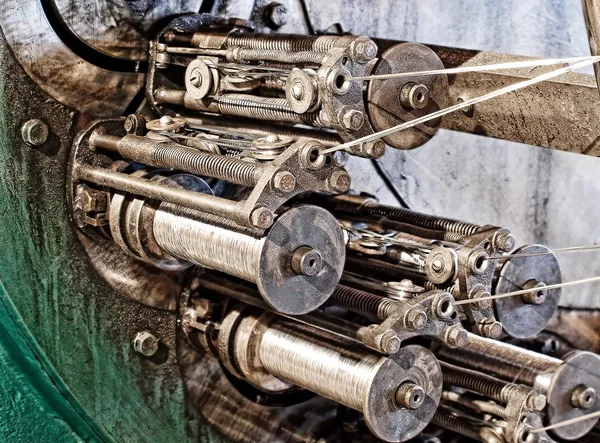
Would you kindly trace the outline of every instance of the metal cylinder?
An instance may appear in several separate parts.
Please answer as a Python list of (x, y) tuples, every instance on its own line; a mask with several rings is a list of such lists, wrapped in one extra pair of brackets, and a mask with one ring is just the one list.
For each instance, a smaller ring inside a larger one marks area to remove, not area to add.
[[(268, 373), (364, 413), (367, 425), (376, 436), (386, 441), (405, 441), (415, 436), (425, 427), (436, 409), (441, 393), (441, 381), (436, 360), (429, 351), (419, 346), (407, 346), (394, 356), (387, 358), (341, 339), (302, 325), (283, 320), (274, 320), (262, 334), (258, 352), (261, 364)], [(415, 393), (415, 398), (411, 398), (411, 408), (397, 404), (397, 392), (407, 385), (411, 385), (411, 393)]]
[(169, 142), (154, 141), (144, 137), (133, 135), (127, 135), (122, 138), (103, 134), (94, 133), (90, 138), (90, 145), (93, 149), (100, 148), (118, 152), (124, 158), (152, 166), (170, 168), (204, 176), (210, 176), (248, 187), (252, 187), (257, 183), (264, 171), (263, 166), (228, 157), (202, 152), (196, 149)]
[[(153, 234), (159, 246), (171, 255), (201, 266), (217, 270), (256, 283), (263, 298), (273, 309), (287, 314), (298, 315), (313, 311), (329, 298), (341, 276), (345, 254), (342, 232), (334, 217), (324, 210), (313, 206), (303, 206), (292, 208), (280, 216), (264, 237), (258, 237), (239, 230), (234, 231), (205, 222), (197, 212), (171, 205), (162, 204), (154, 215)], [(306, 268), (302, 273), (293, 269), (292, 261), (297, 251), (304, 251), (309, 247), (315, 256), (319, 257), (318, 269), (314, 259), (306, 262)]]

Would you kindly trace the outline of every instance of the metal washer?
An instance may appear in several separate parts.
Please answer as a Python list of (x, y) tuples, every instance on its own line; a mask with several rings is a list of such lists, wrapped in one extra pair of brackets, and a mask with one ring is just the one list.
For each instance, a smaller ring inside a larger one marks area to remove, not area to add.
[[(328, 300), (340, 280), (345, 261), (345, 245), (342, 231), (336, 219), (326, 210), (315, 206), (305, 205), (292, 208), (279, 216), (264, 240), (264, 245), (261, 252), (256, 280), (257, 285), (265, 301), (277, 311), (292, 315), (306, 314), (316, 309)], [(296, 249), (305, 246), (312, 247), (320, 252), (323, 265), (322, 270), (314, 276), (297, 275), (292, 271), (290, 263), (292, 255)]]
[[(506, 333), (516, 338), (528, 338), (536, 335), (543, 330), (557, 310), (561, 289), (546, 290), (546, 299), (541, 305), (526, 304), (520, 296), (496, 299), (494, 303), (497, 318), (502, 324)], [(562, 282), (560, 267), (555, 254), (542, 255), (526, 257), (518, 257), (506, 260), (499, 271), (495, 287), (494, 294), (500, 294), (523, 289), (526, 282), (535, 279), (548, 285)], [(541, 253), (550, 251), (547, 247), (540, 245), (526, 245), (515, 250), (511, 255), (527, 253)]]

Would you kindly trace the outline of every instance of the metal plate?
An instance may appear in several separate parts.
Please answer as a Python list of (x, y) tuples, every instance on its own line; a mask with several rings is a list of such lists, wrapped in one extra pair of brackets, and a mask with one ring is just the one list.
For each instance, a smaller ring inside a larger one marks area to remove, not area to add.
[[(437, 76), (413, 77), (370, 81), (368, 87), (368, 113), (372, 124), (376, 131), (380, 131), (431, 113), (448, 106), (448, 80), (446, 74)], [(412, 43), (403, 43), (390, 48), (382, 54), (371, 74), (375, 75), (438, 69), (444, 69), (443, 64), (434, 52), (424, 45)], [(441, 119), (436, 119), (416, 127), (387, 136), (383, 139), (388, 145), (400, 149), (412, 149), (422, 145), (431, 139), (442, 123)], [(403, 108), (400, 102), (400, 93), (403, 86), (410, 82), (425, 85), (429, 91), (429, 100), (426, 107), (409, 111)]]
[[(336, 219), (324, 209), (314, 206), (305, 205), (293, 208), (282, 214), (270, 230), (265, 241), (260, 260), (260, 267), (257, 284), (266, 302), (276, 310), (294, 315), (304, 314), (312, 311), (323, 304), (331, 295), (342, 274), (345, 258), (345, 246), (342, 232)], [(323, 268), (316, 276), (297, 275), (292, 271), (288, 260), (281, 260), (282, 257), (290, 257), (295, 250), (303, 246), (308, 246), (318, 250), (322, 257)]]
[[(556, 311), (560, 297), (561, 289), (546, 290), (546, 299), (541, 305), (526, 304), (520, 296), (502, 298), (494, 300), (495, 310), (498, 320), (502, 323), (506, 333), (516, 338), (527, 338), (537, 335), (548, 323)], [(535, 279), (548, 285), (562, 282), (561, 271), (557, 258), (554, 254), (514, 258), (505, 262), (500, 269), (494, 293), (501, 294), (522, 289), (527, 281)], [(540, 245), (527, 245), (515, 250), (512, 254), (547, 252), (550, 249)]]

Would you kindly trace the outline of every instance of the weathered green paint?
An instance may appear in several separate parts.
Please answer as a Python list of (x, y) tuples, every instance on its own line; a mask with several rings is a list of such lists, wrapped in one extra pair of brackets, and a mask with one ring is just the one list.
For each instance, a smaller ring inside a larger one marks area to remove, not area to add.
[[(0, 323), (2, 327), (0, 342), (0, 441), (103, 441), (152, 442), (221, 441), (186, 404), (184, 390), (175, 357), (175, 315), (145, 307), (111, 291), (94, 271), (73, 229), (68, 222), (65, 179), (70, 140), (75, 132), (72, 112), (44, 95), (15, 62), (0, 34), (0, 282)], [(168, 361), (156, 362), (141, 357), (132, 350), (131, 343), (136, 331), (151, 330), (169, 347)], [(39, 118), (49, 123), (52, 133), (50, 141), (41, 149), (31, 149), (20, 140), (20, 125), (29, 118)]]

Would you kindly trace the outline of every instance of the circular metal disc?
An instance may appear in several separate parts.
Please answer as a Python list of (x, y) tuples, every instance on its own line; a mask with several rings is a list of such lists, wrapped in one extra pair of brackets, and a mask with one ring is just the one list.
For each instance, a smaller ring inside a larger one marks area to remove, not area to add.
[[(546, 290), (546, 299), (541, 305), (526, 304), (521, 296), (508, 297), (494, 300), (495, 309), (498, 320), (502, 323), (506, 333), (516, 338), (526, 338), (534, 336), (544, 329), (556, 311), (560, 297), (561, 289)], [(562, 282), (560, 267), (555, 254), (547, 254), (538, 256), (518, 257), (505, 261), (500, 270), (495, 288), (495, 295), (523, 289), (525, 284), (530, 280), (535, 279), (548, 285)], [(550, 249), (540, 245), (528, 245), (517, 249), (512, 254), (547, 252)]]
[[(550, 385), (546, 393), (548, 403), (546, 416), (547, 424), (549, 425), (580, 417), (600, 410), (600, 397), (596, 398), (594, 405), (588, 409), (575, 408), (571, 402), (571, 397), (574, 390), (581, 385), (594, 388), (596, 392), (600, 392), (600, 356), (590, 352), (576, 351), (566, 358), (563, 365), (558, 369), (552, 378)], [(576, 440), (588, 433), (597, 423), (598, 418), (591, 419), (555, 429), (552, 432), (559, 437), (566, 440)]]
[[(320, 306), (329, 298), (340, 279), (345, 261), (345, 248), (342, 231), (336, 219), (327, 210), (314, 206), (306, 205), (293, 208), (280, 215), (266, 237), (260, 260), (259, 272), (256, 282), (265, 301), (276, 310), (290, 315), (301, 315), (312, 311)], [(305, 245), (320, 252), (322, 259), (322, 270), (314, 276), (296, 275), (291, 268), (291, 257), (295, 250)]]
[[(370, 81), (368, 87), (368, 114), (375, 131), (381, 131), (439, 110), (448, 106), (448, 80), (446, 75), (408, 77)], [(371, 74), (376, 75), (409, 72), (438, 69), (443, 69), (444, 65), (436, 54), (430, 49), (424, 45), (412, 43), (403, 43), (392, 47), (383, 53)], [(427, 142), (437, 131), (441, 124), (441, 119), (436, 119), (413, 128), (395, 133), (382, 139), (389, 145), (399, 149), (412, 149), (420, 146)], [(406, 83), (415, 83), (425, 85), (429, 91), (429, 100), (426, 107), (419, 110), (406, 110), (400, 102), (400, 92)]]
[[(369, 427), (376, 436), (384, 441), (395, 442), (410, 440), (419, 434), (430, 422), (440, 402), (443, 380), (440, 366), (436, 358), (429, 350), (417, 345), (411, 345), (403, 348), (397, 353), (385, 359), (381, 359), (381, 364), (370, 385), (363, 412)], [(396, 406), (394, 397), (398, 387), (406, 382), (416, 383), (423, 388), (426, 398), (422, 405), (418, 409), (413, 410)]]

